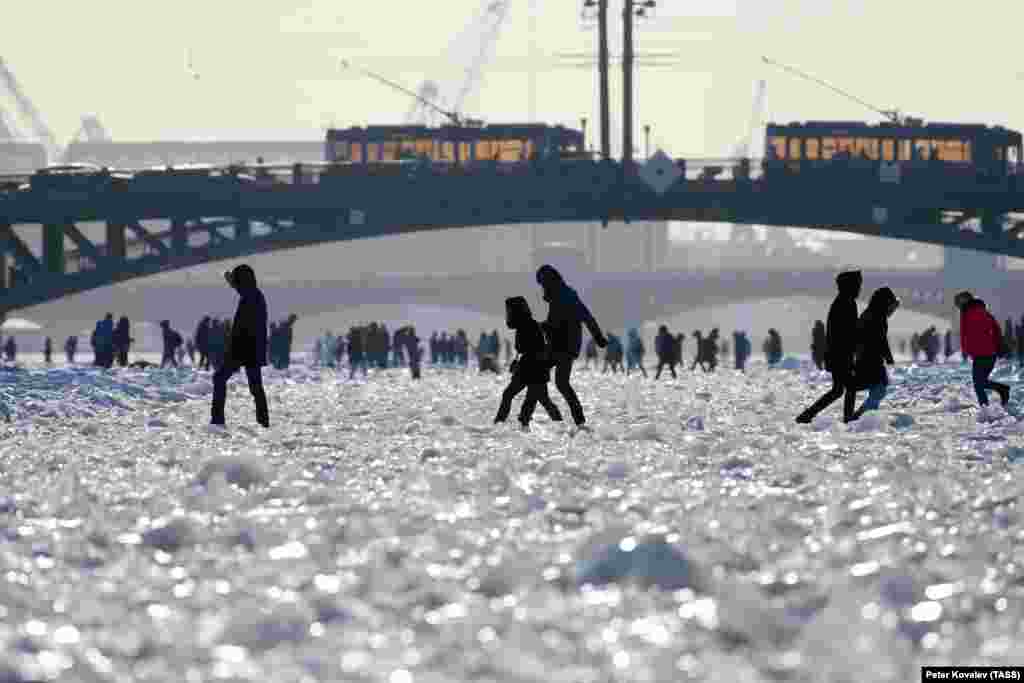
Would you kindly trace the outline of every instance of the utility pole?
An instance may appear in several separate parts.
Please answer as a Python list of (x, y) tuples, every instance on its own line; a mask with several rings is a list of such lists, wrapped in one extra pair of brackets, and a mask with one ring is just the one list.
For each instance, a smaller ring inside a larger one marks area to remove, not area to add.
[(625, 0), (623, 15), (623, 34), (624, 38), (623, 51), (623, 155), (622, 160), (624, 173), (628, 174), (632, 171), (633, 161), (633, 76), (634, 46), (633, 29), (635, 0)]
[(611, 159), (610, 144), (610, 118), (609, 85), (608, 11), (608, 0), (598, 0), (599, 60), (599, 82), (601, 117), (601, 146), (602, 158), (606, 160)]
[(528, 120), (531, 124), (537, 121), (536, 99), (537, 93), (537, 69), (536, 65), (537, 61), (536, 49), (537, 45), (536, 41), (537, 25), (537, 0), (530, 0), (529, 7), (529, 57), (528, 86), (529, 90), (528, 95)]

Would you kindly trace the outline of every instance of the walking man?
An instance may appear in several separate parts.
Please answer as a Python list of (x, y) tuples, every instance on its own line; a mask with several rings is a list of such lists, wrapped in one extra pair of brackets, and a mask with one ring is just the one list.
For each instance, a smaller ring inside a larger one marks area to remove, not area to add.
[(537, 269), (536, 280), (543, 290), (543, 299), (549, 303), (549, 312), (546, 320), (555, 375), (555, 385), (567, 402), (577, 428), (584, 429), (585, 415), (579, 399), (569, 382), (574, 362), (579, 355), (582, 347), (582, 324), (586, 325), (598, 347), (605, 348), (608, 343), (597, 322), (574, 290), (565, 283), (561, 275), (553, 266), (546, 264)]
[(856, 300), (860, 293), (863, 281), (861, 271), (846, 271), (839, 274), (836, 279), (839, 292), (830, 308), (827, 320), (825, 362), (826, 368), (832, 375), (833, 387), (796, 418), (797, 423), (810, 423), (814, 417), (845, 393), (843, 410), (844, 422), (849, 422), (853, 417), (856, 394), (852, 387), (853, 356), (856, 349), (856, 337), (858, 322), (858, 313)]
[(954, 299), (955, 304), (961, 313), (961, 349), (963, 354), (972, 358), (972, 376), (974, 388), (981, 407), (988, 406), (987, 390), (992, 389), (998, 393), (1004, 409), (1009, 401), (1010, 389), (1007, 385), (989, 380), (989, 376), (994, 368), (999, 351), (1002, 332), (997, 321), (986, 309), (984, 301), (975, 297), (968, 291), (961, 291)]
[(254, 399), (258, 424), (269, 428), (269, 414), (267, 401), (262, 382), (261, 368), (267, 364), (267, 334), (268, 314), (266, 301), (257, 283), (253, 269), (245, 263), (225, 273), (225, 280), (241, 295), (231, 330), (227, 356), (223, 364), (215, 373), (211, 424), (224, 426), (225, 422), (224, 412), (227, 382), (234, 373), (244, 367), (250, 392)]

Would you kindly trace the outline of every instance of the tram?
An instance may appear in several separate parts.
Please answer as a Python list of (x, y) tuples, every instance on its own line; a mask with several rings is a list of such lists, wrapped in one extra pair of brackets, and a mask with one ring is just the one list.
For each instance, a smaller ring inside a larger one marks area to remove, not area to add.
[(838, 162), (846, 162), (853, 167), (866, 165), (874, 167), (881, 163), (895, 164), (924, 165), (954, 174), (958, 171), (993, 178), (1005, 177), (1015, 173), (1022, 160), (1022, 133), (999, 126), (988, 126), (983, 124), (925, 123), (920, 119), (905, 119), (898, 122), (881, 122), (876, 124), (842, 121), (816, 121), (766, 125), (765, 174), (802, 174), (836, 166)]
[(510, 124), (421, 126), (411, 125), (376, 125), (327, 130), (325, 160), (330, 163), (362, 166), (413, 160), (455, 164), (478, 162), (514, 163), (549, 159), (584, 158), (584, 133), (567, 127), (542, 124)]

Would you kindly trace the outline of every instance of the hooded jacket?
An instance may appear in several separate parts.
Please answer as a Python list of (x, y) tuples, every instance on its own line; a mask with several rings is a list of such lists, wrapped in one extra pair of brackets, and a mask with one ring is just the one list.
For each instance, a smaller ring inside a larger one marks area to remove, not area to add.
[(265, 366), (267, 362), (267, 354), (268, 342), (267, 333), (268, 315), (267, 306), (264, 296), (258, 287), (254, 272), (250, 266), (244, 264), (236, 267), (230, 274), (230, 283), (241, 297), (232, 323), (229, 350), (231, 361), (242, 366)]
[(884, 384), (888, 381), (885, 365), (894, 363), (887, 337), (888, 329), (888, 312), (891, 305), (899, 301), (890, 288), (884, 287), (874, 292), (865, 310), (858, 321), (857, 338), (858, 342), (855, 366), (855, 375), (858, 385), (869, 386)]
[(537, 280), (544, 292), (543, 299), (549, 303), (549, 312), (546, 321), (550, 338), (551, 349), (553, 353), (568, 353), (575, 357), (579, 356), (582, 346), (582, 324), (586, 325), (591, 335), (600, 346), (605, 346), (607, 342), (598, 324), (575, 290), (567, 285), (558, 271), (550, 265), (543, 265), (537, 272)]
[(541, 325), (534, 319), (525, 297), (518, 296), (506, 299), (506, 322), (509, 328), (515, 330), (515, 348), (520, 357), (515, 374), (527, 384), (546, 383), (550, 378), (550, 365), (547, 355), (547, 345)]
[(827, 319), (825, 356), (830, 372), (837, 368), (849, 367), (852, 363), (857, 341), (858, 314), (856, 298), (862, 283), (862, 277), (859, 271), (848, 271), (839, 274), (836, 279), (839, 293), (830, 307)]
[(963, 353), (973, 358), (991, 356), (997, 356), (999, 349), (1002, 332), (997, 321), (987, 310), (983, 300), (974, 298), (965, 305), (961, 314), (961, 348)]

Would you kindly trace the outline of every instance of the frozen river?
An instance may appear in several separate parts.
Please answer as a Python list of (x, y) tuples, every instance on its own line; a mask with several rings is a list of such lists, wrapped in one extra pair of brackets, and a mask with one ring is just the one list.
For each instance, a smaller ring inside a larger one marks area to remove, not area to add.
[[(0, 401), (9, 420), (0, 424), (0, 681), (384, 681), (392, 683), (487, 681), (586, 683), (614, 681), (912, 681), (921, 664), (1024, 664), (1024, 477), (1024, 425), (997, 409), (979, 419), (966, 365), (896, 367), (886, 409), (849, 428), (837, 422), (838, 404), (810, 426), (794, 425), (793, 416), (825, 388), (825, 376), (803, 370), (769, 370), (756, 363), (746, 377), (729, 370), (653, 382), (577, 371), (575, 381), (595, 431), (572, 438), (539, 411), (532, 434), (490, 424), (505, 377), (428, 368), (418, 384), (403, 369), (374, 374), (365, 382), (303, 367), (267, 372), (273, 430), (259, 431), (243, 378), (230, 388), (227, 433), (208, 429), (210, 375), (196, 372), (33, 368), (0, 372)], [(995, 374), (1016, 386), (1017, 377), (1004, 367)]]

